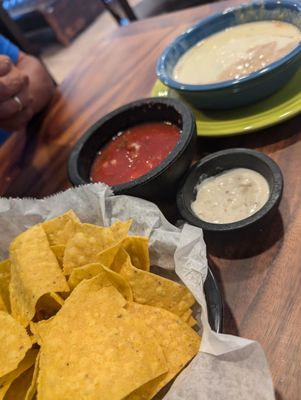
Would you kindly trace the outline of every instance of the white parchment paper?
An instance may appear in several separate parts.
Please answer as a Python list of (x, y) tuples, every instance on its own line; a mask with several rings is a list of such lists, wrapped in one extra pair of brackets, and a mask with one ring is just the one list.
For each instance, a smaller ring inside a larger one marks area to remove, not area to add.
[(175, 272), (192, 292), (202, 308), (200, 315), (203, 333), (201, 351), (179, 375), (163, 399), (170, 400), (271, 400), (275, 398), (270, 374), (264, 353), (257, 342), (229, 335), (214, 333), (208, 323), (206, 302), (203, 287), (207, 272), (206, 249), (201, 229), (185, 224), (181, 229), (171, 225), (155, 205), (144, 200), (126, 196), (113, 196), (109, 188), (101, 184), (90, 184), (43, 199), (0, 199), (0, 249), (2, 258), (6, 257), (9, 244), (14, 237), (29, 227), (46, 219), (52, 218), (72, 208), (82, 221), (102, 225), (111, 225), (115, 220), (132, 218), (134, 221), (130, 233), (149, 236), (151, 264)]

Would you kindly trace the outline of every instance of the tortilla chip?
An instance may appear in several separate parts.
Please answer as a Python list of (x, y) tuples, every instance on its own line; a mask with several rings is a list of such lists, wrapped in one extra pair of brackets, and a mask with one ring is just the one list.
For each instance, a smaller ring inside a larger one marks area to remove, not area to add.
[(45, 294), (52, 292), (60, 292), (69, 291), (69, 287), (54, 255), (50, 248), (46, 235), (41, 225), (36, 225), (18, 236), (12, 243), (10, 247), (10, 256), (12, 263), (11, 267), (10, 298), (12, 314), (22, 325), (27, 326), (30, 321), (34, 316), (36, 311), (35, 308), (37, 301)]
[(133, 297), (135, 302), (163, 308), (180, 316), (184, 314), (195, 302), (194, 298), (188, 289), (184, 286), (155, 274), (145, 271), (143, 271), (132, 266), (131, 261), (127, 253), (122, 248), (118, 253), (112, 265), (112, 269), (121, 274), (129, 283), (133, 293)]
[(197, 323), (196, 318), (195, 320), (193, 316), (190, 316), (189, 321), (188, 319), (187, 324), (191, 327), (193, 327), (197, 325)]
[(63, 306), (65, 301), (59, 294), (55, 293), (49, 293), (49, 295), (51, 298), (51, 299), (55, 301), (58, 305)]
[(47, 333), (47, 330), (49, 330), (52, 322), (54, 318), (54, 316), (46, 320), (42, 320), (38, 322), (30, 322), (30, 330), (32, 334), (32, 343), (33, 341), (36, 343), (41, 346), (42, 344), (42, 338), (41, 331), (43, 335), (43, 332)]
[(53, 219), (44, 222), (42, 225), (51, 246), (66, 245), (69, 240), (75, 233), (77, 224), (81, 222), (76, 215), (71, 209), (69, 211)]
[(129, 236), (123, 240), (122, 245), (125, 251), (129, 254), (131, 261), (132, 265), (137, 268), (142, 270), (149, 271), (150, 269), (150, 262), (148, 246), (148, 238), (140, 236)]
[(181, 318), (172, 313), (160, 308), (142, 305), (135, 303), (129, 303), (126, 308), (131, 314), (144, 320), (145, 324), (152, 330), (160, 345), (164, 352), (168, 367), (168, 372), (147, 383), (129, 395), (125, 400), (149, 400), (157, 393), (180, 372), (191, 359), (196, 355), (199, 350), (201, 339), (194, 330), (189, 327)]
[[(69, 316), (70, 313), (74, 318), (73, 325), (81, 324), (81, 321), (74, 321), (79, 319), (77, 315), (85, 316), (85, 308), (84, 303), (87, 303), (87, 310), (95, 308), (99, 298), (103, 298), (105, 292), (99, 293), (103, 288), (103, 281), (102, 276), (98, 275), (90, 279), (82, 281), (73, 291), (65, 302), (64, 305), (56, 315), (47, 320), (43, 320), (36, 323), (30, 322), (30, 329), (37, 338), (37, 341), (41, 347), (43, 344), (42, 340), (48, 333), (53, 325), (58, 323), (59, 317)], [(114, 310), (125, 306), (126, 301), (122, 295), (112, 286), (109, 286), (105, 288), (112, 292), (111, 304), (109, 301), (105, 304), (109, 313), (111, 309)], [(71, 330), (68, 334), (72, 333), (72, 328), (71, 325), (66, 327), (66, 329), (70, 328)], [(107, 296), (104, 300), (108, 300)], [(84, 315), (81, 315), (82, 311)]]
[[(71, 290), (72, 290), (82, 281), (86, 279), (90, 279), (96, 276), (101, 273), (102, 269), (101, 264), (99, 263), (93, 263), (81, 267), (75, 268), (72, 270), (71, 275), (70, 275), (68, 280), (68, 284)], [(106, 286), (111, 286), (111, 282), (110, 284)]]
[(19, 364), (16, 369), (2, 377), (0, 377), (0, 400), (3, 400), (7, 392), (12, 384), (23, 372), (27, 370), (34, 365), (38, 352), (38, 350), (34, 349), (30, 349), (26, 354), (24, 359)]
[(5, 395), (4, 400), (24, 400), (31, 383), (33, 376), (34, 371), (34, 367), (31, 367), (25, 371), (13, 382), (12, 383), (9, 388)]
[(34, 370), (31, 383), (28, 389), (24, 400), (32, 400), (34, 397), (37, 391), (37, 384), (39, 369), (39, 364), (40, 352), (37, 356), (35, 363)]
[[(184, 286), (149, 272), (150, 265), (147, 238), (135, 236), (127, 237), (131, 221), (117, 222), (109, 228), (80, 223), (72, 210), (64, 215), (31, 228), (17, 237), (10, 246), (10, 259), (0, 264), (0, 309), (7, 310), (11, 303), (14, 318), (4, 311), (0, 311), (0, 400), (66, 400), (70, 399), (135, 400), (151, 399), (165, 385), (170, 382), (198, 351), (200, 339), (190, 326), (196, 324), (190, 308), (195, 300)], [(39, 351), (30, 347), (40, 347), (39, 358), (35, 359)], [(65, 275), (69, 275), (70, 290)]]
[(126, 300), (131, 301), (133, 300), (132, 292), (128, 282), (121, 276), (115, 272), (107, 268), (99, 263), (94, 263), (82, 267), (74, 268), (69, 278), (68, 283), (71, 289), (74, 289), (79, 283), (85, 279), (90, 279), (95, 276), (99, 275), (99, 282), (102, 282), (103, 287), (113, 286), (123, 295)]
[(122, 242), (120, 240), (120, 242), (113, 246), (97, 254), (96, 259), (95, 261), (102, 264), (103, 265), (108, 268), (110, 268), (115, 258), (115, 257), (119, 250), (121, 246)]
[(21, 360), (23, 359), (27, 351), (31, 346), (31, 341), (26, 331), (12, 316), (5, 312), (0, 311), (0, 377), (1, 377), (16, 369)]
[(115, 223), (110, 227), (104, 227), (88, 224), (79, 224), (75, 234), (69, 241), (66, 246), (63, 262), (64, 266), (64, 274), (69, 275), (74, 268), (93, 263), (98, 261), (97, 255), (101, 252), (116, 245), (126, 237), (132, 221), (128, 220), (129, 221), (119, 221)]
[(0, 311), (8, 312), (7, 308), (0, 294)]
[(66, 245), (54, 245), (54, 246), (50, 246), (50, 247), (54, 254), (55, 255), (60, 267), (63, 268), (63, 259)]
[(106, 287), (99, 290), (99, 277), (88, 280), (82, 281), (73, 291), (62, 308), (49, 324), (44, 325), (45, 329), (38, 329), (41, 340), (40, 372), (38, 379), (38, 399), (47, 400), (62, 400), (79, 398), (93, 400), (120, 400), (145, 383), (167, 372), (165, 357), (160, 347), (150, 331), (142, 321), (124, 310), (125, 300), (114, 287)]
[(48, 319), (57, 313), (64, 303), (64, 299), (61, 298), (58, 294), (54, 293), (48, 293), (39, 298), (39, 299), (36, 305), (36, 313), (33, 320), (37, 321), (41, 320)]
[(192, 310), (190, 309), (189, 309), (181, 315), (181, 319), (185, 322), (187, 322), (190, 318), (192, 314)]
[(32, 345), (33, 347), (37, 342), (36, 337), (30, 332), (29, 335)]
[(11, 263), (9, 259), (5, 259), (7, 260), (2, 260), (0, 263), (0, 274), (7, 274), (11, 275), (10, 274)]
[(10, 260), (5, 260), (1, 262), (0, 263), (0, 310), (10, 312), (11, 308), (10, 306), (9, 293), (9, 285), (11, 272), (11, 264)]

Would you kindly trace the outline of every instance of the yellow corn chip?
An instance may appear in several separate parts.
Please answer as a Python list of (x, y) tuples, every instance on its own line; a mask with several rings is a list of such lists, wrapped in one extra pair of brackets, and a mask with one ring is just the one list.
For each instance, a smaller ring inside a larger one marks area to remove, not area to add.
[(10, 274), (10, 272), (11, 264), (9, 259), (7, 259), (0, 262), (0, 274)]
[(0, 294), (0, 311), (8, 312), (7, 308)]
[(149, 328), (154, 331), (154, 335), (157, 339), (164, 352), (168, 367), (168, 372), (147, 383), (129, 395), (125, 400), (149, 400), (157, 393), (180, 372), (191, 359), (196, 355), (199, 350), (200, 344), (200, 338), (195, 331), (188, 326), (181, 318), (172, 313), (160, 308), (142, 305), (135, 303), (129, 303), (126, 308), (132, 314), (143, 320)]
[(137, 268), (142, 270), (149, 271), (150, 269), (150, 262), (148, 246), (148, 238), (140, 236), (129, 236), (123, 240), (122, 245), (125, 251), (129, 254), (131, 261), (132, 265)]
[(55, 293), (49, 293), (49, 295), (58, 305), (63, 306), (65, 301), (59, 294)]
[(33, 336), (32, 337), (32, 342), (38, 343), (41, 347), (42, 343), (42, 337), (41, 332), (43, 333), (45, 332), (46, 334), (48, 329), (49, 330), (52, 322), (54, 318), (54, 316), (46, 320), (42, 320), (38, 322), (30, 322), (30, 332), (31, 330)]
[(193, 326), (197, 325), (197, 321), (195, 320), (193, 316), (190, 316), (189, 321), (188, 319), (187, 324), (191, 327), (195, 327)]
[(29, 369), (30, 367), (34, 365), (38, 352), (38, 350), (34, 349), (30, 349), (26, 354), (24, 359), (20, 362), (17, 368), (11, 372), (0, 378), (0, 400), (3, 400), (12, 383), (25, 371)]
[(29, 388), (28, 389), (24, 400), (32, 400), (34, 397), (36, 393), (37, 389), (37, 382), (39, 370), (39, 364), (40, 352), (37, 356), (35, 363), (34, 370), (31, 383)]
[(34, 371), (34, 367), (31, 367), (25, 371), (14, 381), (12, 383), (9, 388), (4, 397), (4, 400), (24, 400), (31, 383), (33, 376)]
[(95, 261), (102, 264), (103, 265), (108, 268), (110, 268), (113, 262), (115, 257), (119, 250), (121, 246), (122, 242), (120, 240), (120, 242), (113, 246), (104, 250), (97, 254), (96, 259)]
[[(40, 346), (43, 345), (42, 341), (43, 337), (47, 335), (53, 325), (58, 323), (58, 317), (64, 317), (65, 314), (74, 318), (73, 324), (76, 326), (82, 322), (78, 320), (78, 315), (81, 315), (81, 320), (85, 313), (85, 308), (90, 309), (96, 307), (97, 300), (104, 297), (107, 299), (103, 293), (107, 293), (107, 292), (98, 293), (103, 289), (103, 280), (101, 276), (98, 275), (90, 279), (82, 281), (79, 284), (65, 301), (64, 305), (56, 315), (46, 320), (40, 321), (37, 323), (30, 322), (30, 329), (34, 335), (35, 335)], [(126, 302), (125, 298), (112, 286), (107, 287), (109, 293), (112, 293), (112, 299), (106, 303), (107, 310), (110, 314), (111, 310), (115, 310), (125, 306)], [(72, 325), (66, 327), (66, 329), (70, 328), (72, 332)]]
[(125, 238), (132, 222), (131, 220), (127, 221), (120, 221), (115, 223), (110, 227), (104, 227), (88, 224), (79, 224), (75, 234), (69, 241), (66, 246), (63, 262), (64, 266), (64, 274), (69, 275), (74, 268), (93, 263), (98, 261), (97, 255), (101, 252), (116, 245)]
[(55, 315), (64, 303), (64, 299), (61, 298), (58, 294), (54, 293), (48, 293), (39, 298), (39, 299), (36, 305), (36, 313), (33, 320), (37, 321), (45, 319), (49, 319), (51, 316)]
[(195, 302), (194, 298), (188, 289), (184, 286), (173, 281), (164, 278), (158, 275), (145, 271), (140, 270), (132, 266), (129, 256), (122, 248), (118, 253), (111, 268), (117, 272), (126, 279), (129, 283), (133, 293), (133, 297), (135, 302), (163, 308), (180, 316), (184, 314)]
[(10, 247), (10, 256), (12, 263), (11, 268), (10, 297), (12, 315), (23, 325), (26, 327), (35, 314), (35, 307), (38, 300), (45, 294), (52, 292), (60, 292), (69, 291), (69, 287), (54, 255), (50, 248), (46, 235), (41, 225), (36, 225), (18, 236), (12, 243)]
[(160, 347), (150, 331), (142, 321), (129, 313), (123, 308), (125, 300), (114, 287), (106, 287), (99, 290), (99, 277), (83, 281), (74, 289), (64, 305), (50, 323), (40, 327), (39, 332), (41, 339), (40, 372), (38, 379), (38, 400), (64, 400), (79, 399), (100, 400), (119, 400), (147, 382), (167, 372), (165, 357)]
[(192, 328), (195, 324), (191, 308), (195, 301), (188, 289), (173, 281), (149, 272), (150, 264), (147, 237), (127, 236), (132, 221), (115, 222), (110, 228), (81, 223), (72, 210), (63, 215), (35, 226), (18, 236), (10, 245), (10, 259), (0, 262), (0, 400), (72, 400), (76, 399), (103, 400), (151, 400), (165, 386), (180, 372), (199, 350), (200, 338)]
[[(72, 271), (70, 276), (68, 280), (68, 284), (71, 290), (72, 290), (82, 281), (86, 279), (90, 279), (96, 276), (102, 272), (104, 272), (100, 263), (93, 263), (81, 267), (75, 268)], [(110, 286), (112, 285), (109, 281), (108, 284), (103, 286)]]
[(27, 351), (31, 346), (31, 341), (26, 331), (12, 316), (5, 312), (0, 311), (0, 377), (5, 375), (17, 368), (18, 364), (22, 361)]
[(80, 221), (73, 211), (69, 209), (69, 211), (51, 220), (45, 221), (42, 226), (47, 235), (47, 237), (51, 246), (66, 245), (70, 238), (74, 235), (76, 229), (76, 225), (81, 222)]
[(94, 263), (82, 267), (74, 268), (69, 278), (68, 283), (71, 289), (75, 288), (82, 280), (86, 279), (90, 279), (95, 276), (99, 276), (98, 283), (102, 282), (103, 287), (113, 286), (123, 295), (126, 300), (131, 301), (133, 300), (132, 292), (128, 282), (121, 276), (115, 272), (109, 269), (98, 263)]
[(1, 309), (5, 311), (10, 312), (10, 311), (9, 288), (11, 264), (10, 260), (5, 260), (1, 262), (0, 263), (0, 311)]
[(55, 245), (50, 247), (56, 257), (60, 267), (63, 268), (63, 260), (65, 249), (65, 245)]
[(188, 309), (188, 310), (184, 312), (181, 316), (181, 319), (185, 322), (187, 322), (190, 318), (192, 314), (192, 310), (190, 309)]
[(29, 335), (31, 342), (33, 346), (37, 343), (36, 337), (30, 332)]

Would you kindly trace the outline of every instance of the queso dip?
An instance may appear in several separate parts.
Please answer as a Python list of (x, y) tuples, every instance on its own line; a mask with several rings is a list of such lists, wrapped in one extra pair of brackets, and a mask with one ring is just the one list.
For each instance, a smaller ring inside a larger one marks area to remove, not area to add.
[(180, 83), (193, 84), (208, 84), (240, 78), (261, 69), (286, 55), (298, 45), (301, 39), (301, 32), (295, 25), (285, 22), (272, 20), (248, 23), (229, 28), (223, 31), (217, 33), (199, 42), (185, 53), (179, 60), (176, 65), (173, 72), (173, 78)]
[(230, 223), (238, 221), (248, 217), (258, 211), (268, 201), (270, 192), (268, 183), (264, 177), (254, 170), (243, 168), (235, 168), (227, 171), (223, 173), (204, 180), (197, 187), (197, 195), (195, 200), (191, 205), (193, 211), (202, 220), (213, 223)]

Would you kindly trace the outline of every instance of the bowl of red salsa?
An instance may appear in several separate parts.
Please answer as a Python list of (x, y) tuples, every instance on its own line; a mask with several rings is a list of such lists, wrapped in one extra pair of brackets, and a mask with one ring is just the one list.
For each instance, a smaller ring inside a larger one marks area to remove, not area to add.
[(178, 100), (165, 98), (147, 98), (130, 103), (115, 110), (99, 120), (89, 129), (77, 143), (71, 153), (68, 164), (68, 172), (70, 180), (75, 186), (92, 182), (102, 182), (111, 186), (115, 194), (126, 194), (149, 199), (168, 198), (175, 194), (180, 179), (189, 167), (193, 157), (196, 134), (195, 120), (190, 108)]

